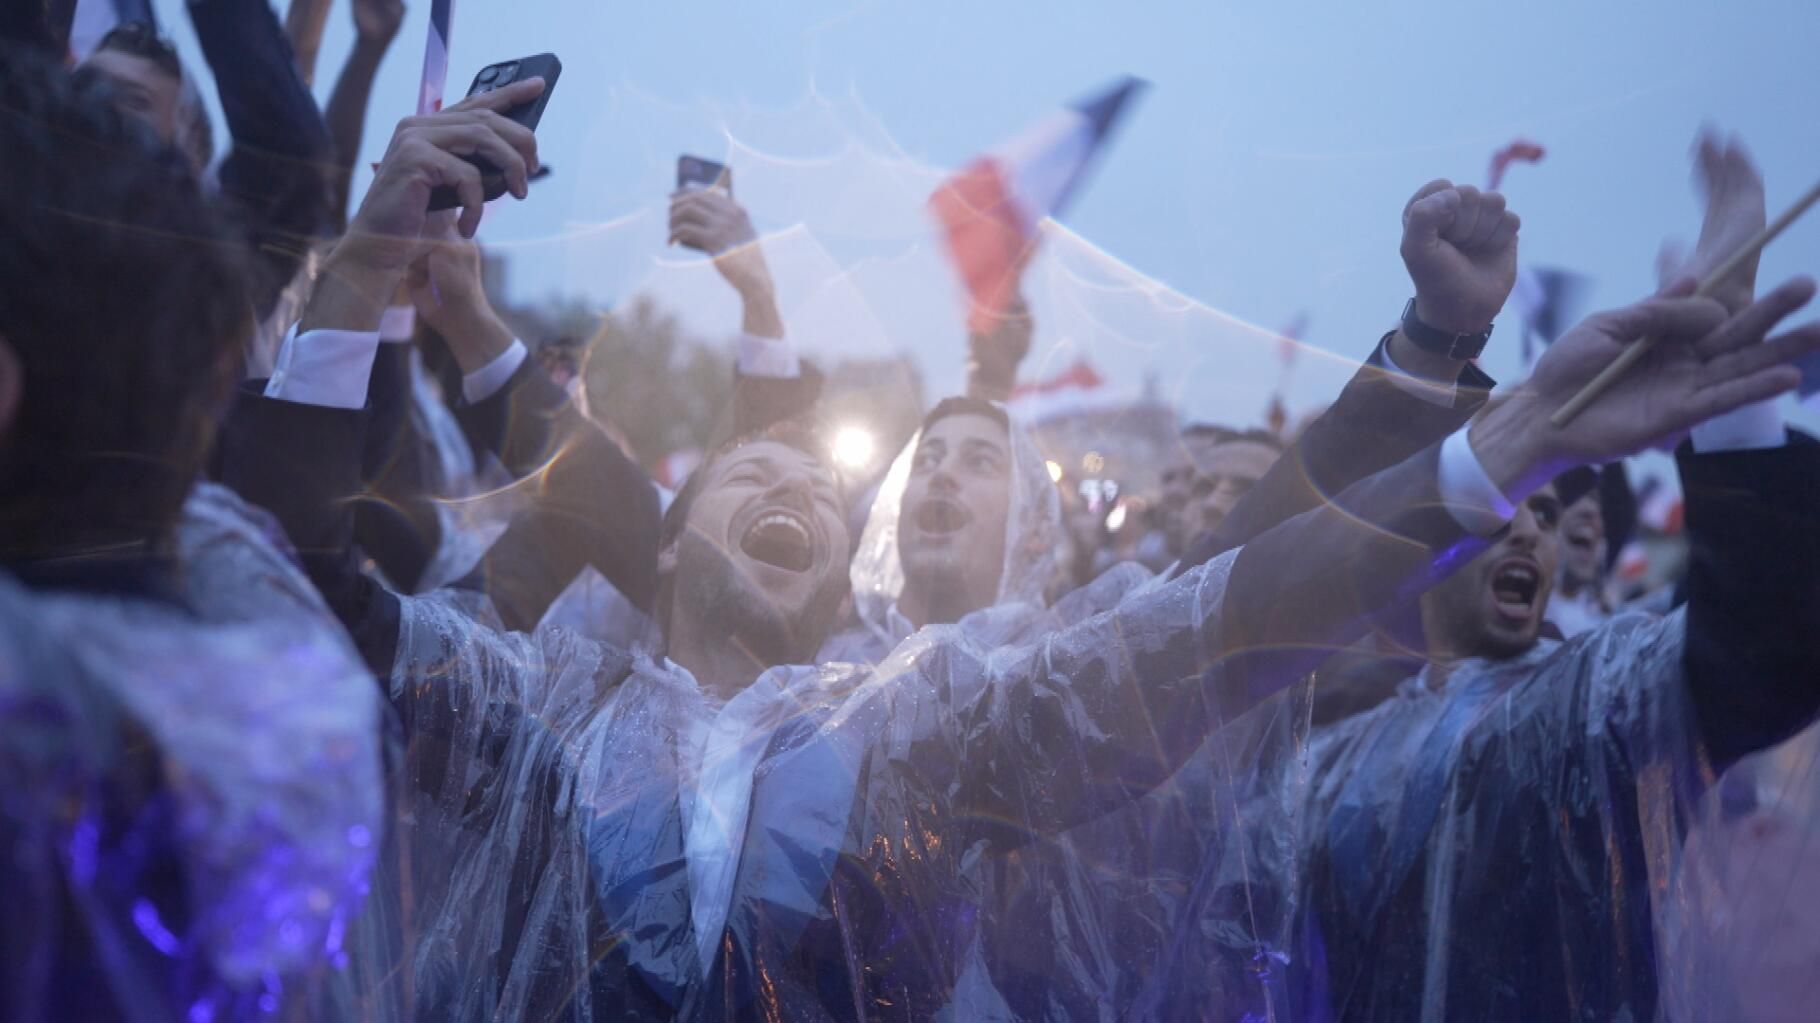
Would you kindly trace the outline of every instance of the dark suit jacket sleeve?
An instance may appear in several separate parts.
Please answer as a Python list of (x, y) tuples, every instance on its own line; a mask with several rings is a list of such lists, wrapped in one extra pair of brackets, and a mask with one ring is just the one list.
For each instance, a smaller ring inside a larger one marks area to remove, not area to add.
[(822, 372), (806, 361), (802, 361), (800, 374), (795, 377), (769, 377), (736, 373), (731, 416), (717, 429), (714, 441), (716, 445), (734, 437), (759, 432), (781, 421), (803, 416), (812, 416), (820, 398), (824, 382)]
[(355, 498), (362, 493), (361, 458), (368, 415), (366, 410), (337, 409), (264, 397), (262, 380), (243, 386), (222, 433), (222, 480), (244, 499), (268, 510), (278, 519), (297, 550), (307, 574), (350, 633), (369, 668), (382, 680), (391, 677), (399, 629), (398, 597), (362, 573), (353, 540)]
[(333, 162), (332, 142), (314, 99), (297, 74), (290, 44), (268, 0), (194, 0), (186, 5), (215, 82), (233, 144), (218, 173), (222, 191), (238, 209), (256, 247), (255, 309), (260, 320), (269, 314), (279, 294), (296, 273), (308, 246), (328, 225), (331, 217), (327, 173)]
[(1691, 558), (1687, 588), (1685, 667), (1696, 719), (1717, 771), (1804, 728), (1820, 710), (1820, 459), (1820, 443), (1793, 433), (1789, 444), (1779, 448), (1698, 454), (1685, 444), (1678, 453)]
[(447, 495), (436, 492), (434, 470), (436, 456), (411, 415), (411, 344), (382, 342), (377, 352), (367, 394), (369, 415), (364, 448), (362, 476), (369, 495), (356, 508), (354, 530), (357, 545), (402, 592), (416, 592), (422, 575), (441, 544), (441, 524), (435, 501)]
[(1196, 538), (1182, 558), (1177, 574), (1246, 543), (1283, 521), (1319, 506), (1363, 478), (1402, 461), (1462, 426), (1483, 404), (1495, 382), (1475, 366), (1467, 364), (1458, 380), (1455, 402), (1450, 406), (1424, 400), (1395, 385), (1384, 367), (1386, 336), (1331, 407), (1315, 420), (1215, 531)]
[(656, 490), (649, 478), (597, 426), (570, 410), (579, 422), (563, 431), (567, 441), (533, 482), (536, 503), (520, 513), (486, 555), (470, 581), (485, 588), (506, 626), (518, 630), (531, 630), (582, 568), (591, 564), (639, 609), (650, 612), (657, 587), (657, 556), (662, 518)]

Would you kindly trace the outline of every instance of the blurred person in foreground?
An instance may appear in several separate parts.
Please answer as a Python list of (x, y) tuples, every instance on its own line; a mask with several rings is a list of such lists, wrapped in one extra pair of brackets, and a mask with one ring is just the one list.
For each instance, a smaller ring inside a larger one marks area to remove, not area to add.
[[(334, 223), (329, 197), (334, 148), (313, 96), (298, 75), (288, 39), (267, 0), (191, 0), (186, 7), (214, 79), (233, 145), (211, 175), (245, 236), (250, 283), (247, 293), (265, 348), (255, 347), (251, 362), (261, 365), (296, 314), (295, 305), (281, 307), (281, 300), (303, 267), (309, 250)], [(109, 32), (77, 72), (109, 81), (120, 110), (144, 121), (160, 138), (185, 153), (197, 175), (205, 175), (214, 157), (212, 131), (192, 74), (184, 68), (173, 45), (150, 25), (128, 22)]]
[(382, 829), (380, 718), (371, 680), (317, 599), (228, 494), (194, 487), (235, 374), (238, 348), (250, 327), (239, 238), (196, 179), (194, 164), (114, 106), (119, 96), (17, 52), (0, 55), (0, 145), (10, 164), (0, 196), (0, 268), (12, 284), (0, 296), (0, 784), (0, 883), (9, 920), (0, 941), (0, 1015), (11, 1021), (257, 1019), (294, 1011), (332, 971)]
[[(874, 667), (817, 660), (848, 584), (846, 511), (823, 445), (788, 422), (717, 447), (667, 510), (658, 557), (662, 653), (637, 656), (557, 630), (508, 632), (472, 592), (401, 597), (376, 586), (351, 563), (346, 492), (357, 485), (361, 390), (294, 371), (255, 398), (228, 464), (280, 517), (410, 727), (438, 735), (412, 826), (457, 834), (448, 860), (419, 864), (420, 896), (443, 913), (416, 950), (419, 981), (439, 1018), (733, 1017), (928, 1018), (944, 1006), (973, 1019), (994, 997), (972, 961), (976, 890), (965, 879), (974, 861), (1119, 808), (1164, 778), (1209, 735), (1320, 662), (1319, 651), (1358, 633), (1372, 612), (1432, 584), (1503, 525), (1502, 509), (1570, 466), (1626, 454), (1707, 417), (1796, 386), (1788, 361), (1820, 348), (1816, 331), (1752, 347), (1779, 315), (1731, 318), (1709, 302), (1666, 298), (1607, 317), (1552, 346), (1527, 395), (1318, 507), (1162, 584), (1138, 590), (1110, 611), (1020, 647), (987, 647), (960, 626), (928, 625)], [(430, 187), (449, 182), (463, 194), (465, 233), (479, 221), (478, 178), (449, 148), (472, 144), (504, 169), (516, 195), (535, 164), (535, 139), (487, 113), (528, 96), (529, 81), (402, 125), (293, 343), (313, 346), (335, 336), (373, 348), (385, 300), (420, 251)], [(1659, 353), (1566, 429), (1548, 428), (1546, 418), (1646, 328), (1664, 336)], [(618, 452), (603, 440), (574, 446), (569, 474), (551, 474), (543, 497), (591, 480)], [(537, 847), (524, 845), (529, 820), (539, 822)], [(991, 417), (966, 426), (990, 437)]]
[[(1820, 708), (1820, 666), (1807, 639), (1820, 624), (1820, 445), (1785, 430), (1772, 402), (1757, 400), (1695, 426), (1678, 451), (1694, 552), (1686, 607), (1666, 617), (1625, 613), (1565, 644), (1543, 637), (1543, 620), (1561, 553), (1561, 511), (1593, 486), (1588, 474), (1563, 475), (1524, 496), (1500, 489), (1515, 516), (1489, 549), (1419, 599), (1421, 661), (1374, 703), (1319, 724), (1305, 742), (1265, 747), (1260, 788), (1238, 807), (1254, 837), (1247, 848), (1275, 848), (1293, 834), (1300, 866), (1290, 889), (1267, 894), (1295, 906), (1280, 1010), (1296, 1017), (1356, 1020), (1427, 1019), (1658, 1018), (1664, 984), (1687, 990), (1726, 983), (1710, 959), (1668, 956), (1663, 924), (1703, 894), (1677, 885), (1684, 829), (1717, 775), (1804, 727)], [(1681, 297), (1764, 224), (1762, 185), (1740, 145), (1707, 136), (1697, 145), (1697, 175), (1707, 194), (1707, 223), (1686, 276), (1640, 305), (1592, 317), (1562, 339), (1618, 352), (1610, 339), (1724, 322), (1693, 346), (1698, 358), (1766, 364), (1820, 337), (1820, 325), (1808, 324), (1765, 342), (1769, 328), (1812, 298), (1812, 281), (1791, 281), (1752, 303), (1755, 266), (1744, 268), (1714, 300)], [(1193, 1005), (1199, 956), (1191, 936), (1153, 990), (1151, 1005)], [(1500, 412), (1554, 388), (1554, 367), (1545, 359), (1526, 383), (1478, 417), (1471, 435), (1482, 436)], [(1194, 896), (1207, 920), (1227, 906), (1219, 865), (1209, 863)], [(1657, 348), (1640, 364), (1664, 373), (1671, 349)], [(1281, 794), (1305, 779), (1304, 797), (1285, 801)], [(1661, 390), (1644, 400), (1656, 407), (1677, 399)]]

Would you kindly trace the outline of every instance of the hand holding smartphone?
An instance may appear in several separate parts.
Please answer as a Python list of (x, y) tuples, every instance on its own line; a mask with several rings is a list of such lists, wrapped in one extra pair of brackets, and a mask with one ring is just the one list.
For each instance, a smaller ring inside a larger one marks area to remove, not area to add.
[[(543, 78), (544, 88), (536, 98), (517, 107), (502, 111), (502, 115), (535, 132), (561, 72), (561, 62), (553, 53), (544, 53), (524, 58), (492, 64), (480, 70), (466, 94), (470, 96), (493, 91), (514, 82), (530, 78)], [(484, 158), (469, 155), (463, 157), (481, 171), (485, 198), (490, 201), (505, 193), (507, 186), (503, 173)], [(432, 190), (429, 209), (433, 211), (454, 208), (460, 204), (454, 188), (440, 186)]]
[(719, 188), (732, 196), (731, 170), (721, 163), (694, 156), (684, 155), (678, 158), (677, 171), (677, 191), (684, 191), (694, 188)]

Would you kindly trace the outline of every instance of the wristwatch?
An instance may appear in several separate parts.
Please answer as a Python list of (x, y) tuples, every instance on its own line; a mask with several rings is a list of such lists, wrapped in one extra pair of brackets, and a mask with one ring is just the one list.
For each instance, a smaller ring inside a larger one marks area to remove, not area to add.
[(1462, 361), (1476, 358), (1484, 349), (1492, 334), (1493, 326), (1489, 324), (1483, 331), (1472, 333), (1454, 333), (1431, 326), (1416, 316), (1416, 300), (1412, 297), (1406, 305), (1401, 317), (1401, 329), (1405, 336), (1418, 347), (1428, 352), (1445, 355), (1449, 358)]

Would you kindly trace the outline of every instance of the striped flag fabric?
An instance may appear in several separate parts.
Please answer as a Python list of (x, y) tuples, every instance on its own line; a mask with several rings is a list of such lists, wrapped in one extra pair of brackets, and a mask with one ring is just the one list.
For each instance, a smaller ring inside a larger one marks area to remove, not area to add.
[(1127, 75), (1081, 102), (1058, 110), (969, 164), (943, 182), (928, 203), (941, 228), (970, 300), (969, 328), (984, 334), (1008, 306), (1016, 291), (1018, 276), (1035, 243), (1041, 220), (1062, 212), (1119, 118), (1146, 83)]
[(1546, 154), (1544, 147), (1532, 141), (1519, 138), (1493, 153), (1488, 171), (1487, 188), (1494, 191), (1498, 189), (1509, 166), (1514, 162), (1535, 163), (1543, 159)]
[(450, 34), (452, 19), (453, 0), (432, 0), (417, 109), (419, 116), (439, 111), (443, 105), (448, 67)]

